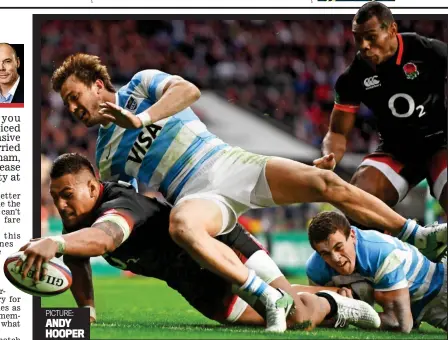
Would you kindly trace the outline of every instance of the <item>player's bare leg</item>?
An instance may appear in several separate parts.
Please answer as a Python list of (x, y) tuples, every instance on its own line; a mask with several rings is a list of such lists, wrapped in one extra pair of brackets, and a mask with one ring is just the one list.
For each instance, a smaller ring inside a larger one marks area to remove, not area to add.
[[(279, 288), (285, 291), (294, 297), (294, 306), (287, 318), (288, 328), (310, 330), (314, 328), (322, 322), (331, 311), (331, 306), (328, 300), (324, 298), (308, 292), (305, 292), (296, 286), (292, 286), (286, 278), (283, 276), (276, 279), (269, 284), (273, 287)], [(299, 292), (304, 294), (298, 295)]]
[[(286, 291), (292, 295), (294, 299), (294, 306), (289, 313), (287, 321), (288, 325), (288, 329), (300, 329), (309, 331), (320, 325), (328, 318), (334, 317), (341, 322), (346, 322), (358, 326), (362, 326), (368, 328), (378, 328), (380, 323), (379, 316), (372, 307), (365, 302), (344, 297), (335, 292), (336, 288), (330, 288), (330, 290), (325, 287), (291, 286), (284, 276), (272, 281), (271, 286), (280, 288)], [(255, 303), (254, 307), (248, 306), (236, 322), (236, 324), (251, 325), (264, 325), (264, 319), (260, 316), (264, 314), (264, 307), (260, 304)], [(319, 294), (310, 293), (308, 288)]]
[[(396, 189), (390, 181), (381, 171), (374, 167), (368, 166), (361, 166), (355, 173), (352, 178), (350, 183), (355, 186), (361, 189), (378, 198), (382, 201), (386, 203), (390, 207), (394, 207), (398, 203), (399, 199), (399, 195)], [(358, 228), (365, 229), (365, 227), (361, 225), (357, 224)]]
[(433, 155), (428, 163), (427, 167), (429, 171), (432, 183), (432, 192), (435, 197), (439, 202), (446, 215), (448, 215), (448, 211), (447, 172), (447, 153), (446, 149), (442, 149), (437, 152)]
[(382, 201), (370, 194), (344, 181), (331, 171), (305, 165), (291, 160), (280, 158), (272, 158), (266, 163), (266, 177), (274, 202), (281, 205), (303, 202), (328, 202), (335, 206), (356, 222), (367, 227), (376, 228), (387, 231), (405, 241), (415, 245), (429, 258), (437, 259), (441, 252), (446, 249), (447, 239), (447, 225), (424, 228), (418, 225), (414, 221), (408, 220), (396, 213)]
[(170, 224), (169, 231), (172, 238), (178, 245), (186, 250), (194, 260), (198, 262), (202, 267), (229, 281), (260, 300), (265, 307), (267, 324), (267, 331), (282, 332), (286, 330), (286, 315), (292, 305), (292, 299), (288, 294), (284, 294), (268, 285), (256, 275), (254, 271), (247, 268), (240, 260), (233, 250), (223, 243), (213, 238), (221, 231), (223, 218), (220, 207), (213, 201), (201, 199), (192, 199), (183, 202), (173, 208), (170, 217)]
[(378, 198), (389, 206), (392, 207), (397, 204), (399, 199), (399, 195), (396, 189), (390, 181), (381, 171), (374, 167), (368, 166), (361, 166), (355, 173), (352, 178), (350, 183), (355, 186), (365, 191)]
[(439, 199), (439, 203), (447, 216), (448, 216), (448, 192), (447, 185), (446, 183), (442, 191), (441, 195)]
[(192, 199), (175, 206), (171, 212), (169, 229), (172, 239), (189, 253), (201, 266), (230, 281), (241, 286), (247, 279), (249, 275), (249, 270), (240, 260), (235, 253), (225, 244), (213, 238), (220, 232), (222, 225), (221, 209), (214, 202), (206, 200)]
[(324, 170), (287, 159), (279, 158), (271, 158), (266, 165), (266, 177), (275, 203), (282, 205), (303, 202), (329, 202), (352, 218), (357, 222), (370, 227), (385, 229), (395, 235), (399, 233), (407, 220), (389, 208), (386, 204), (375, 197), (344, 181), (332, 171)]

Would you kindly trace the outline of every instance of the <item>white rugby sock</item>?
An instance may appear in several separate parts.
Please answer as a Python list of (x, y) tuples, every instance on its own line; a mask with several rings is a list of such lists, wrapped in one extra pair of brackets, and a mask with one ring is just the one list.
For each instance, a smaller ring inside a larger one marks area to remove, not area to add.
[(270, 286), (259, 277), (256, 274), (254, 270), (249, 270), (249, 276), (245, 283), (239, 289), (250, 294), (250, 295), (255, 296), (265, 305), (269, 302), (272, 303), (276, 301), (282, 297), (281, 293), (272, 287)]

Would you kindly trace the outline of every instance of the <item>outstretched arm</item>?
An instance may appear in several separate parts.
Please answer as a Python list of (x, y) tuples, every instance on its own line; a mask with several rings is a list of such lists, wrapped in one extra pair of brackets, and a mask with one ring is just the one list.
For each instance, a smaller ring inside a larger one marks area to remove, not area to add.
[(199, 99), (201, 94), (200, 90), (192, 83), (179, 76), (169, 76), (162, 72), (155, 70), (146, 70), (141, 72), (141, 83), (140, 81), (141, 90), (151, 99), (156, 102), (147, 109), (136, 115), (124, 109), (113, 103), (107, 102), (100, 105), (101, 109), (99, 112), (108, 120), (126, 129), (136, 129), (148, 126), (161, 120), (169, 117), (187, 108)]
[(25, 264), (17, 263), (22, 270), (22, 276), (24, 279), (30, 269), (34, 264), (36, 271), (35, 278), (36, 282), (40, 276), (42, 264), (50, 260), (58, 253), (65, 255), (84, 257), (90, 257), (101, 256), (107, 253), (112, 252), (123, 242), (127, 239), (133, 227), (133, 221), (126, 214), (116, 211), (105, 214), (96, 220), (90, 228), (86, 228), (60, 236), (43, 238), (36, 242), (29, 243), (20, 249), (24, 251), (27, 258)]

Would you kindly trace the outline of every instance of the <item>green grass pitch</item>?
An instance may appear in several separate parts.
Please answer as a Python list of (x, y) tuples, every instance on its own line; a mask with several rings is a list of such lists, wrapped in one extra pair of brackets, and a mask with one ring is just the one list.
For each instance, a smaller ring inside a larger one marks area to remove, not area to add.
[[(373, 332), (361, 331), (353, 327), (346, 329), (317, 329), (311, 332), (297, 331), (288, 331), (282, 334), (267, 334), (260, 328), (222, 326), (216, 322), (208, 320), (195, 310), (176, 292), (167, 287), (165, 283), (158, 280), (136, 277), (122, 277), (116, 278), (102, 277), (94, 279), (96, 305), (98, 322), (91, 327), (91, 339), (196, 339), (200, 338), (213, 339), (247, 339), (251, 338), (264, 339), (408, 339), (447, 339), (447, 334), (424, 323), (420, 329), (407, 335), (380, 331)], [(58, 296), (42, 299), (42, 307), (75, 307), (75, 303), (69, 291)], [(301, 278), (290, 280), (294, 283), (306, 283)]]

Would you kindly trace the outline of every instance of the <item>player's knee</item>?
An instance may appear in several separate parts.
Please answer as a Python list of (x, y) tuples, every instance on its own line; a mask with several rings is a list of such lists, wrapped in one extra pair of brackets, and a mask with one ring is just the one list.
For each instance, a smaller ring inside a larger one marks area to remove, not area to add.
[(171, 212), (170, 216), (169, 233), (172, 239), (177, 243), (184, 243), (193, 237), (194, 233), (194, 229), (191, 224), (189, 220), (188, 215), (181, 211), (175, 209)]
[(351, 180), (351, 184), (374, 196), (378, 198), (390, 206), (396, 205), (399, 199), (397, 190), (390, 182), (380, 171), (375, 168), (369, 167), (362, 167), (354, 174)]

